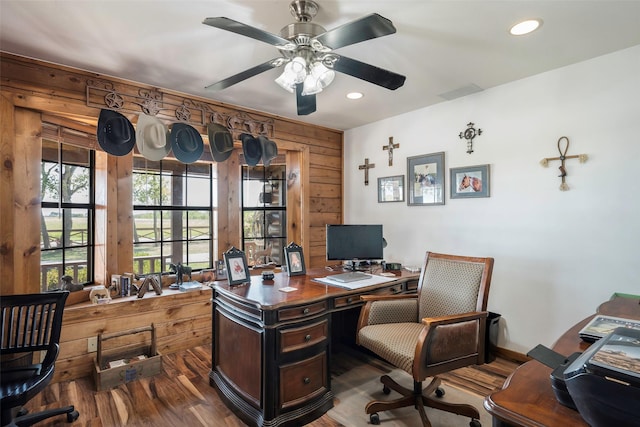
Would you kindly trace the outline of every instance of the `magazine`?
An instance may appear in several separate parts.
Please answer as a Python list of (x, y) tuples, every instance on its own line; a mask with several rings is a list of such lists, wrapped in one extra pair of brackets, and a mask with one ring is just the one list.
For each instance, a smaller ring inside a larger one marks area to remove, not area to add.
[(583, 340), (590, 341), (595, 341), (607, 335), (617, 328), (620, 327), (624, 327), (637, 330), (640, 330), (640, 320), (608, 316), (604, 315), (596, 315), (583, 329), (579, 331), (579, 335)]

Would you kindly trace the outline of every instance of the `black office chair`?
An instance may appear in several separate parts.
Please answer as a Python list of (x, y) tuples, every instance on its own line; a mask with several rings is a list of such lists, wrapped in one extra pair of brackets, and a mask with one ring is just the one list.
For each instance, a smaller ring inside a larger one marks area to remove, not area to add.
[[(1, 306), (0, 331), (0, 350), (1, 418), (2, 426), (28, 426), (53, 416), (67, 414), (67, 422), (74, 422), (80, 414), (71, 406), (46, 410), (41, 412), (29, 414), (22, 407), (48, 385), (53, 377), (56, 359), (58, 355), (64, 305), (69, 291), (58, 291), (38, 294), (18, 295), (7, 295), (0, 298)], [(41, 363), (40, 352), (45, 352)]]

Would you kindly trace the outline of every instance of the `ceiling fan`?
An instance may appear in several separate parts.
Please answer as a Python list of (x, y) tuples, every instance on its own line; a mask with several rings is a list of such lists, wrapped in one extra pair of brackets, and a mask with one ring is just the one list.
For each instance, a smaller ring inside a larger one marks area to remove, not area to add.
[(273, 68), (284, 66), (284, 71), (275, 81), (288, 92), (296, 93), (298, 115), (307, 115), (316, 111), (316, 94), (331, 83), (337, 71), (392, 90), (399, 88), (405, 83), (405, 76), (337, 54), (332, 50), (395, 33), (396, 30), (391, 21), (375, 13), (371, 14), (328, 31), (321, 26), (311, 22), (319, 7), (314, 0), (293, 0), (290, 5), (290, 12), (296, 18), (296, 22), (285, 26), (278, 35), (223, 17), (206, 18), (203, 23), (207, 25), (242, 35), (275, 46), (280, 52), (280, 56), (210, 85), (206, 89), (221, 90)]

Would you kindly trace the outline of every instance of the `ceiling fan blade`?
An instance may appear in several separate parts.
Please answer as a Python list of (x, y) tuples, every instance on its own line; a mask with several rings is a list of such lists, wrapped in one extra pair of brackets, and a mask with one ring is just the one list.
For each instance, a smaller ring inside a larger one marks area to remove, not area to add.
[(302, 96), (303, 84), (301, 83), (296, 85), (296, 93), (297, 111), (298, 115), (307, 115), (312, 113), (316, 111), (316, 98), (315, 94)]
[(276, 58), (246, 70), (222, 80), (205, 87), (205, 89), (220, 90), (224, 89), (268, 70), (279, 66), (278, 61), (279, 58)]
[(204, 20), (203, 24), (218, 28), (248, 37), (278, 47), (282, 47), (286, 45), (291, 45), (290, 41), (277, 35), (239, 22), (225, 17), (209, 17)]
[(333, 65), (334, 70), (369, 82), (389, 89), (394, 90), (404, 85), (406, 77), (402, 75), (365, 63), (343, 56), (335, 55), (339, 58)]
[(388, 35), (396, 32), (395, 28), (390, 20), (374, 13), (332, 29), (314, 38), (324, 45), (332, 49), (336, 49), (371, 39)]

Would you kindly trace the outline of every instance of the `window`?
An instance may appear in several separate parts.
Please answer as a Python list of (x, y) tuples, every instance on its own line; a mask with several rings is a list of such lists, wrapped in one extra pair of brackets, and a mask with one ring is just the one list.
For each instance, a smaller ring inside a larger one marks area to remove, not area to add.
[(41, 287), (43, 291), (60, 287), (62, 276), (71, 276), (74, 283), (85, 284), (93, 282), (94, 215), (95, 211), (94, 196), (94, 152), (89, 149), (50, 140), (42, 139), (41, 179)]
[(195, 270), (213, 267), (212, 254), (217, 253), (217, 233), (212, 232), (217, 228), (217, 199), (214, 164), (204, 163), (184, 164), (174, 160), (166, 159), (155, 163), (142, 157), (134, 157), (133, 175), (134, 273), (139, 274), (168, 271), (171, 263), (181, 263)]
[(283, 261), (283, 249), (286, 245), (286, 166), (273, 164), (268, 167), (260, 166), (252, 167), (242, 166), (242, 181), (243, 249), (247, 256), (248, 263), (255, 266), (267, 264), (282, 265)]

